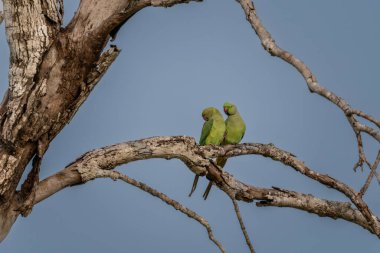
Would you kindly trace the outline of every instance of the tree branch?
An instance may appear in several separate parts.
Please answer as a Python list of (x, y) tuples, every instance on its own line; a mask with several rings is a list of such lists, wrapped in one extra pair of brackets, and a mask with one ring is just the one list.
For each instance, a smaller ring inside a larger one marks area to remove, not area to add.
[(375, 176), (377, 167), (378, 167), (380, 160), (380, 150), (379, 150), (375, 161), (371, 167), (370, 165), (371, 170), (366, 181), (362, 187), (359, 193), (360, 196), (362, 197), (364, 195), (368, 188), (373, 177)]
[(263, 47), (270, 55), (278, 57), (291, 65), (302, 75), (305, 80), (310, 92), (318, 94), (331, 102), (337, 106), (342, 110), (354, 131), (357, 137), (359, 154), (359, 161), (355, 164), (355, 169), (359, 166), (363, 167), (364, 164), (368, 164), (364, 154), (361, 138), (361, 132), (365, 132), (371, 136), (380, 143), (380, 131), (366, 125), (361, 124), (354, 116), (357, 115), (366, 119), (375, 124), (380, 129), (380, 122), (371, 116), (368, 115), (363, 112), (353, 108), (343, 99), (319, 84), (316, 77), (306, 65), (299, 59), (289, 52), (286, 51), (279, 47), (269, 32), (265, 28), (257, 14), (252, 0), (240, 0), (239, 2), (245, 13), (247, 19), (258, 36), (261, 42)]
[(255, 253), (255, 251), (253, 247), (247, 231), (242, 218), (238, 204), (236, 200), (231, 196), (229, 197), (231, 198), (234, 208), (236, 214), (242, 231), (244, 235), (245, 239), (247, 245), (250, 250), (251, 253)]
[(150, 6), (159, 7), (171, 7), (174, 5), (181, 3), (199, 2), (201, 2), (204, 0), (143, 0), (141, 1)]
[(373, 123), (379, 128), (380, 128), (380, 121), (375, 118), (374, 117), (363, 112), (359, 110), (353, 109), (352, 108), (352, 113), (357, 115)]
[(99, 59), (94, 68), (89, 72), (86, 82), (82, 86), (79, 97), (73, 106), (71, 117), (68, 122), (70, 122), (80, 107), (85, 101), (94, 88), (98, 83), (118, 56), (120, 53), (122, 51), (115, 46), (113, 46), (102, 54)]
[(360, 167), (362, 172), (363, 172), (364, 164), (368, 164), (366, 165), (370, 168), (371, 167), (370, 164), (367, 159), (365, 154), (364, 149), (362, 138), (362, 134), (359, 132), (357, 132), (356, 135), (358, 149), (358, 153), (359, 157), (358, 162), (354, 165), (353, 169), (356, 173), (357, 168), (359, 168)]
[[(166, 195), (160, 192), (141, 182), (135, 180), (129, 177), (128, 176), (117, 171), (111, 170), (94, 169), (90, 170), (80, 170), (81, 176), (87, 180), (92, 180), (96, 178), (111, 178), (114, 180), (121, 180), (142, 190), (150, 194), (151, 195), (160, 199), (167, 204), (171, 206), (175, 209), (179, 211), (198, 222), (203, 226), (204, 226), (207, 231), (209, 238), (219, 249), (222, 253), (226, 253), (226, 251), (219, 241), (215, 239), (212, 229), (209, 223), (206, 219), (199, 215), (194, 211), (184, 206), (180, 203), (172, 199)], [(89, 173), (89, 176), (84, 174)]]
[(16, 190), (27, 165), (35, 155), (41, 158), (56, 135), (66, 126), (119, 53), (118, 49), (114, 47), (102, 54), (111, 36), (131, 17), (140, 10), (148, 6), (171, 6), (177, 3), (187, 3), (189, 0), (163, 1), (118, 0), (81, 0), (79, 7), (71, 21), (66, 27), (62, 29), (63, 7), (63, 0), (30, 1), (26, 0), (15, 1), (11, 0), (3, 0), (4, 6), (4, 17), (7, 39), (10, 51), (9, 80), (8, 89), (0, 106), (0, 241), (4, 239), (16, 218), (20, 214), (17, 210), (25, 209), (24, 215), (28, 213), (29, 208), (22, 207), (20, 202), (23, 202), (25, 207), (35, 203), (33, 189), (24, 201), (20, 197)]
[[(316, 172), (305, 165), (302, 161), (298, 159), (292, 154), (286, 151), (280, 149), (271, 144), (257, 144), (245, 143), (247, 144), (229, 145), (225, 146), (222, 148), (216, 147), (212, 150), (220, 149), (219, 156), (232, 157), (232, 156), (241, 155), (256, 154), (264, 156), (280, 162), (294, 169), (304, 175), (328, 187), (335, 189), (348, 197), (363, 214), (371, 224), (378, 224), (374, 227), (379, 227), (378, 221), (374, 217), (367, 205), (359, 195), (350, 187), (342, 182), (327, 175)], [(214, 157), (212, 154), (208, 154), (209, 147), (205, 147), (204, 150), (207, 155)]]
[(342, 219), (359, 225), (365, 229), (376, 235), (380, 238), (380, 235), (376, 234), (372, 227), (368, 223), (364, 216), (359, 210), (352, 208), (350, 203), (346, 202), (343, 202), (327, 200), (317, 198), (310, 194), (304, 194), (275, 187), (272, 189), (263, 189), (264, 194), (269, 196), (265, 201), (264, 199), (255, 204), (260, 207), (267, 206), (285, 207), (289, 207), (297, 209), (311, 213), (316, 214), (321, 217), (329, 217), (333, 219)]
[[(189, 137), (173, 136), (175, 137), (154, 137), (135, 141), (131, 141), (89, 151), (67, 166), (61, 171), (47, 178), (39, 183), (36, 192), (35, 204), (43, 200), (66, 187), (83, 183), (98, 176), (101, 169), (105, 173), (120, 165), (134, 161), (155, 158), (171, 159), (176, 158), (184, 162), (190, 170), (199, 175), (206, 175), (211, 180), (222, 190), (237, 200), (249, 202), (260, 199), (259, 207), (268, 205), (295, 208), (319, 215), (319, 216), (343, 219), (361, 226), (380, 238), (380, 234), (377, 230), (380, 226), (377, 217), (373, 215), (375, 221), (369, 222), (366, 216), (359, 210), (352, 208), (349, 203), (325, 200), (317, 198), (313, 196), (280, 189), (266, 189), (247, 185), (241, 182), (225, 171), (221, 170), (210, 158), (221, 156), (232, 157), (242, 155), (254, 154), (272, 158), (286, 165), (293, 167), (298, 171), (318, 181), (324, 182), (329, 187), (333, 186), (338, 190), (348, 190), (344, 184), (326, 175), (320, 174), (311, 170), (289, 152), (283, 151), (270, 144), (257, 144), (249, 143), (219, 147), (213, 146), (198, 146), (193, 138)], [(356, 202), (362, 203), (354, 198)]]
[(82, 0), (75, 15), (67, 26), (62, 29), (63, 1), (59, 0), (36, 1), (22, 0), (18, 1), (4, 0), (4, 13), (8, 43), (10, 48), (9, 87), (0, 109), (0, 186), (0, 204), (10, 202), (14, 196), (18, 184), (27, 164), (37, 152), (44, 153), (53, 139), (74, 116), (81, 105), (87, 98), (95, 85), (99, 80), (116, 57), (119, 51), (116, 47), (102, 53), (111, 35), (138, 11), (148, 6), (171, 6), (178, 3), (186, 3), (190, 0), (141, 1), (137, 0), (102, 0), (98, 1)]
[[(319, 84), (316, 77), (306, 65), (299, 59), (292, 54), (280, 48), (275, 42), (271, 35), (266, 29), (257, 15), (253, 2), (250, 0), (240, 0), (239, 2), (245, 13), (247, 19), (258, 36), (264, 49), (273, 56), (279, 57), (281, 59), (290, 64), (303, 76), (310, 91), (310, 92), (315, 93), (325, 98), (337, 106), (342, 110), (354, 131), (357, 138), (359, 154), (359, 160), (354, 169), (358, 166), (362, 167), (365, 163), (368, 164), (368, 162), (364, 155), (361, 132), (365, 132), (371, 136), (380, 143), (380, 132), (366, 125), (361, 124), (354, 116), (355, 116), (354, 112), (371, 121), (376, 124), (378, 122), (366, 114), (357, 110), (353, 111), (350, 105), (343, 99)], [(333, 187), (346, 195), (362, 213), (378, 235), (380, 231), (377, 220), (359, 194), (357, 194), (345, 185), (339, 184), (337, 185), (333, 182), (326, 182), (324, 177), (318, 177), (324, 181), (323, 183), (334, 183)], [(316, 179), (321, 182), (317, 177)]]

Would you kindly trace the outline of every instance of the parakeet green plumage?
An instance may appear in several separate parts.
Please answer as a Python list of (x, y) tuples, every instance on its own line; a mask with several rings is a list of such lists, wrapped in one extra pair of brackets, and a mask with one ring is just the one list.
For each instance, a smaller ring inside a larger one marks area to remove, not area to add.
[[(199, 143), (201, 145), (207, 145), (211, 144), (216, 145), (220, 145), (224, 138), (226, 128), (223, 116), (219, 111), (219, 110), (213, 107), (207, 107), (202, 112), (202, 116), (205, 121), (203, 125), (202, 131)], [(199, 177), (197, 174), (194, 179), (193, 185), (189, 195), (190, 197), (196, 188)]]
[[(246, 128), (245, 123), (239, 113), (236, 106), (232, 103), (226, 102), (223, 106), (225, 113), (228, 117), (225, 122), (226, 128), (226, 132), (223, 140), (221, 145), (233, 144), (237, 144), (241, 141), (244, 136)], [(227, 158), (223, 157), (217, 157), (217, 165), (223, 168), (226, 164)], [(212, 186), (212, 182), (209, 182), (209, 183), (203, 196), (206, 200)]]

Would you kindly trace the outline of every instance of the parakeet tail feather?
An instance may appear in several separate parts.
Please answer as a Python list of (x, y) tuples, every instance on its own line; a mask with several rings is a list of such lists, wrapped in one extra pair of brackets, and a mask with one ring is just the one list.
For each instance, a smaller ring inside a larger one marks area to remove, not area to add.
[[(217, 157), (216, 161), (217, 165), (221, 167), (222, 168), (224, 167), (227, 161), (227, 158), (223, 157)], [(206, 189), (206, 190), (203, 195), (204, 200), (206, 200), (210, 191), (212, 186), (212, 182), (210, 181)]]

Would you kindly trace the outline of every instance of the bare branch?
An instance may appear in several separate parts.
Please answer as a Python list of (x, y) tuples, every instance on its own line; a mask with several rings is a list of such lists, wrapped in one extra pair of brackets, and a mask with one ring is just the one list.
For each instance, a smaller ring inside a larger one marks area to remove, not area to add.
[(103, 76), (119, 54), (121, 50), (116, 47), (117, 46), (110, 46), (112, 47), (102, 54), (96, 65), (93, 69), (89, 74), (87, 78), (86, 83), (90, 90), (96, 85)]
[[(144, 191), (155, 197), (160, 199), (167, 204), (171, 206), (175, 209), (179, 211), (198, 222), (203, 226), (204, 226), (207, 231), (210, 240), (218, 247), (221, 252), (226, 253), (226, 251), (219, 241), (215, 239), (212, 229), (209, 223), (206, 219), (199, 215), (194, 211), (184, 206), (180, 203), (172, 199), (166, 195), (141, 182), (135, 180), (129, 177), (128, 176), (117, 171), (111, 170), (94, 169), (90, 171), (85, 171), (80, 172), (82, 177), (88, 179), (86, 180), (91, 180), (97, 178), (103, 178), (101, 177), (111, 178), (115, 180), (119, 179)], [(88, 172), (90, 172), (90, 175), (83, 175)]]
[[(224, 252), (222, 245), (215, 239), (209, 224), (204, 218), (158, 191), (119, 172), (113, 170), (116, 166), (134, 161), (152, 158), (179, 159), (194, 173), (201, 176), (205, 175), (223, 191), (231, 197), (242, 230), (250, 250), (254, 252), (240, 213), (236, 200), (250, 202), (258, 199), (257, 206), (267, 206), (290, 207), (316, 214), (323, 217), (340, 218), (359, 225), (380, 237), (380, 222), (372, 212), (362, 198), (375, 175), (380, 183), (380, 178), (376, 171), (380, 160), (380, 151), (373, 165), (369, 164), (365, 155), (362, 138), (363, 132), (380, 142), (380, 121), (361, 111), (354, 109), (343, 99), (319, 84), (311, 70), (300, 60), (290, 53), (277, 46), (274, 40), (258, 18), (252, 0), (239, 0), (248, 20), (259, 37), (265, 50), (295, 67), (304, 78), (310, 91), (324, 97), (343, 111), (357, 138), (359, 158), (355, 168), (367, 165), (372, 169), (359, 194), (344, 183), (327, 175), (321, 174), (311, 169), (293, 155), (272, 145), (250, 143), (220, 147), (208, 146), (200, 148), (191, 137), (156, 137), (113, 145), (88, 152), (59, 172), (38, 183), (38, 173), (41, 160), (38, 160), (20, 192), (16, 193), (16, 188), (27, 164), (34, 155), (41, 159), (49, 144), (60, 131), (71, 119), (118, 55), (120, 51), (114, 46), (102, 54), (110, 37), (114, 37), (122, 25), (138, 11), (148, 6), (167, 7), (182, 3), (197, 2), (202, 0), (140, 0), (122, 1), (118, 0), (82, 1), (73, 19), (65, 29), (61, 29), (63, 9), (63, 0), (35, 1), (22, 0), (18, 1), (4, 0), (4, 15), (0, 11), (0, 25), (4, 17), (7, 24), (6, 29), (10, 50), (9, 88), (0, 109), (1, 124), (0, 141), (0, 194), (2, 217), (8, 218), (0, 222), (0, 240), (2, 240), (19, 214), (27, 215), (34, 205), (66, 187), (85, 183), (90, 180), (101, 177), (108, 177), (122, 180), (160, 199), (203, 225), (206, 229), (211, 240)], [(347, 196), (356, 207), (351, 207), (350, 203), (320, 199), (313, 196), (278, 188), (268, 189), (246, 185), (218, 167), (209, 159), (220, 156), (231, 157), (241, 155), (261, 155), (283, 163), (310, 178)], [(359, 117), (373, 123), (372, 127), (358, 121)]]
[(380, 128), (380, 121), (375, 118), (374, 117), (363, 112), (359, 110), (353, 109), (352, 109), (351, 113), (354, 114), (355, 114), (373, 123), (378, 127)]
[(380, 185), (380, 177), (379, 173), (375, 172), (375, 175), (379, 185)]
[[(298, 159), (292, 154), (286, 151), (280, 149), (271, 144), (264, 144), (244, 143), (246, 144), (230, 145), (219, 147), (213, 147), (213, 150), (218, 149), (220, 150), (219, 156), (223, 156), (228, 157), (240, 155), (256, 154), (271, 158), (293, 168), (304, 175), (326, 186), (333, 188), (347, 196), (363, 214), (370, 223), (373, 224), (374, 228), (380, 227), (378, 221), (360, 196), (350, 187), (342, 182), (327, 175), (316, 172), (305, 165), (302, 161)], [(209, 147), (203, 147), (205, 154), (210, 155), (208, 152)]]
[(251, 253), (255, 253), (255, 251), (253, 247), (246, 229), (241, 215), (237, 201), (232, 197), (234, 196), (230, 196), (231, 199), (234, 206), (234, 209), (238, 219), (240, 226), (245, 238), (246, 243), (249, 248)]
[(380, 161), (380, 150), (379, 150), (375, 161), (371, 167), (370, 165), (371, 170), (369, 175), (365, 183), (358, 194), (362, 197), (364, 195), (368, 188), (372, 179), (376, 173), (376, 170)]
[[(360, 133), (364, 132), (372, 136), (376, 140), (380, 143), (380, 132), (366, 125), (362, 124), (355, 119), (351, 106), (343, 99), (319, 84), (316, 77), (306, 65), (299, 59), (292, 54), (278, 47), (271, 35), (266, 29), (257, 15), (253, 2), (250, 0), (240, 0), (239, 2), (245, 13), (247, 19), (258, 36), (264, 49), (273, 56), (279, 57), (279, 58), (292, 65), (304, 78), (311, 93), (316, 93), (338, 106), (342, 110), (354, 131), (357, 137), (359, 150), (359, 161), (355, 167), (364, 165), (362, 164), (366, 161), (362, 147), (361, 137)], [(315, 177), (316, 180), (327, 185), (334, 184), (332, 187), (340, 191), (350, 198), (350, 199), (362, 213), (373, 227), (376, 233), (380, 233), (378, 222), (364, 201), (350, 188), (343, 184), (337, 184), (325, 177)]]
[(201, 149), (205, 152), (205, 155), (214, 157), (216, 148), (218, 150), (217, 155), (228, 157), (253, 154), (268, 157), (276, 161), (278, 161), (294, 169), (304, 175), (324, 185), (335, 189), (344, 194), (351, 199), (355, 198), (355, 192), (352, 188), (340, 181), (331, 177), (328, 175), (319, 173), (306, 166), (303, 161), (299, 160), (296, 156), (291, 153), (278, 148), (272, 144), (246, 143), (242, 144), (232, 145), (228, 145), (221, 147), (213, 147), (207, 146)]
[(86, 153), (68, 165), (61, 171), (41, 181), (37, 190), (36, 199), (35, 204), (50, 196), (63, 188), (81, 183), (88, 180), (78, 173), (78, 168), (100, 168), (104, 170), (110, 170), (119, 165), (134, 161), (155, 158), (163, 158), (167, 159), (176, 158), (182, 160), (195, 174), (204, 175), (208, 172), (205, 168), (210, 162), (194, 152), (199, 152), (195, 140), (190, 137), (185, 137), (177, 136), (175, 137), (155, 137), (134, 141), (127, 142), (113, 145), (93, 150)]
[[(326, 217), (341, 218), (359, 225), (380, 237), (378, 230), (380, 226), (377, 217), (372, 214), (362, 199), (355, 194), (351, 188), (327, 175), (320, 174), (310, 169), (289, 152), (283, 151), (270, 144), (242, 144), (219, 147), (213, 146), (198, 146), (193, 138), (189, 137), (173, 136), (175, 137), (156, 137), (117, 144), (87, 152), (60, 172), (47, 178), (39, 183), (36, 193), (35, 203), (39, 202), (64, 188), (85, 182), (94, 177), (90, 172), (98, 173), (98, 169), (108, 171), (119, 165), (134, 161), (152, 158), (163, 158), (167, 159), (176, 158), (184, 162), (190, 170), (199, 175), (206, 175), (211, 180), (222, 190), (236, 199), (248, 202), (255, 200), (263, 201), (260, 206), (269, 205), (295, 208)], [(264, 156), (281, 162), (312, 178), (338, 190), (348, 194), (359, 210), (350, 207), (349, 203), (324, 200), (313, 196), (284, 190), (259, 188), (242, 183), (227, 172), (217, 168), (210, 159), (220, 156), (232, 157), (232, 156), (255, 154)], [(368, 211), (371, 216), (372, 220), (368, 220)]]
[(357, 137), (359, 152), (359, 160), (355, 167), (362, 166), (366, 161), (362, 147), (360, 132), (364, 132), (370, 135), (380, 143), (380, 132), (368, 126), (362, 124), (355, 119), (354, 115), (360, 116), (370, 121), (379, 127), (379, 121), (372, 117), (358, 110), (354, 109), (343, 99), (319, 84), (316, 77), (306, 65), (299, 59), (289, 52), (286, 51), (279, 47), (271, 35), (266, 29), (257, 15), (253, 2), (250, 0), (240, 0), (239, 2), (245, 13), (247, 19), (258, 36), (261, 41), (263, 47), (268, 53), (281, 59), (290, 64), (302, 75), (305, 80), (310, 92), (315, 93), (323, 97), (339, 107), (342, 110), (354, 131)]
[(122, 51), (115, 46), (113, 46), (102, 54), (99, 59), (95, 66), (89, 74), (86, 81), (81, 88), (81, 92), (78, 99), (75, 103), (72, 110), (73, 112), (69, 121), (73, 118), (76, 112), (85, 101), (94, 88), (98, 83), (118, 56), (120, 53)]
[[(36, 1), (22, 0), (18, 1), (4, 0), (4, 17), (7, 24), (6, 31), (10, 52), (9, 88), (0, 109), (0, 185), (0, 198), (4, 203), (11, 200), (26, 166), (39, 149), (44, 150), (54, 138), (73, 117), (82, 103), (86, 100), (95, 84), (96, 84), (117, 55), (117, 48), (112, 49), (102, 55), (103, 50), (112, 35), (131, 17), (140, 10), (153, 4), (144, 4), (144, 1), (130, 0), (126, 1), (112, 0), (102, 0), (98, 1), (82, 0), (74, 16), (65, 29), (61, 29), (62, 22), (63, 0)], [(181, 1), (152, 1), (155, 3), (170, 6), (177, 3), (185, 3), (190, 1)]]
[(363, 145), (362, 136), (360, 132), (356, 134), (358, 149), (359, 158), (358, 162), (354, 165), (354, 170), (356, 173), (357, 168), (360, 167), (362, 172), (364, 169), (364, 164), (366, 164), (369, 168), (371, 167), (367, 159), (365, 154)]
[(353, 120), (353, 128), (357, 130), (357, 131), (364, 132), (371, 136), (376, 140), (379, 142), (380, 142), (380, 132), (375, 130), (373, 128), (366, 125), (364, 125), (359, 122), (355, 120), (354, 122)]
[(142, 0), (145, 4), (156, 7), (170, 7), (177, 4), (183, 3), (198, 2), (202, 2), (202, 0)]
[(313, 196), (309, 194), (304, 194), (275, 187), (272, 189), (262, 189), (263, 193), (269, 197), (255, 204), (260, 207), (266, 206), (287, 207), (295, 208), (300, 210), (305, 211), (316, 214), (321, 217), (329, 217), (333, 219), (343, 219), (352, 222), (361, 226), (365, 229), (376, 235), (380, 238), (380, 235), (376, 234), (363, 215), (359, 210), (352, 208), (350, 203), (320, 199)]

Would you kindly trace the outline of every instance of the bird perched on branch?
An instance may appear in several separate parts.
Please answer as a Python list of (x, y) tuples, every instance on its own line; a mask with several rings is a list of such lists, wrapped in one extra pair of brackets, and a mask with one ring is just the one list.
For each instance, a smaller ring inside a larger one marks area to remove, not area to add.
[[(224, 112), (228, 116), (225, 122), (226, 127), (226, 131), (221, 145), (233, 144), (237, 144), (241, 141), (244, 136), (246, 128), (245, 123), (239, 113), (236, 106), (231, 103), (227, 102), (223, 105)], [(228, 159), (224, 157), (218, 157), (216, 161), (218, 166), (222, 168), (224, 167)], [(210, 181), (202, 197), (206, 200), (211, 189), (213, 183)]]
[[(216, 145), (220, 145), (224, 138), (226, 128), (223, 116), (219, 111), (219, 110), (213, 107), (207, 107), (202, 112), (202, 116), (205, 121), (203, 125), (202, 131), (199, 143), (201, 145), (207, 145), (211, 144)], [(193, 185), (189, 197), (195, 191), (199, 177), (197, 174), (194, 179)]]

